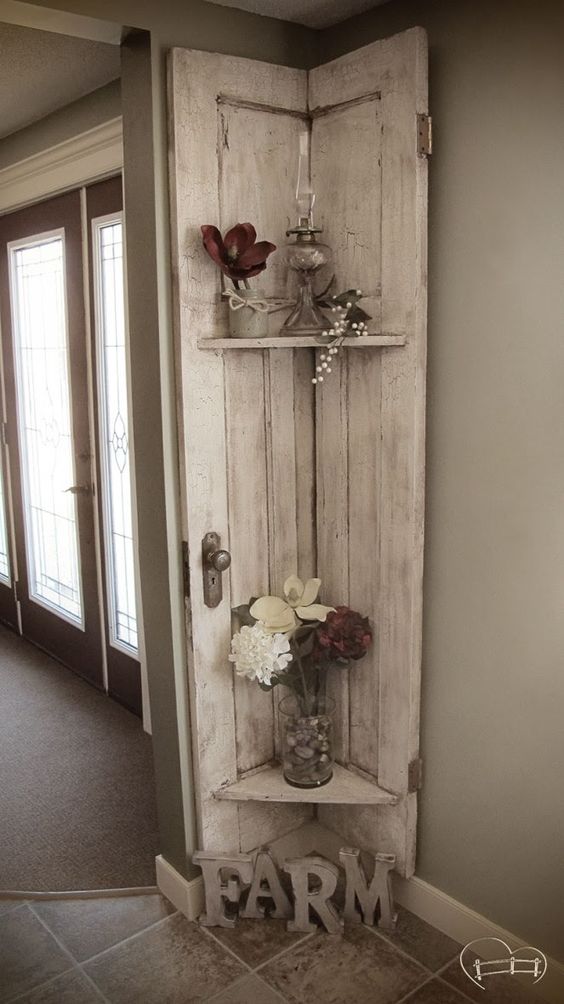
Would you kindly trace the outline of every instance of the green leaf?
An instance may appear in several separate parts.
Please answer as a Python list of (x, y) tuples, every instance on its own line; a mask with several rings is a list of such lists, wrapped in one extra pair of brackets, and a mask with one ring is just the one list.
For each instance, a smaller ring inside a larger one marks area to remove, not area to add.
[(256, 623), (256, 619), (249, 613), (249, 604), (244, 604), (232, 609), (232, 613), (237, 619), (239, 626), (252, 626)]
[(301, 658), (308, 656), (312, 653), (314, 645), (315, 639), (315, 633), (313, 630), (309, 635), (305, 637), (304, 641), (298, 645), (299, 654)]
[(358, 305), (353, 305), (353, 307), (348, 310), (346, 317), (351, 323), (355, 323), (364, 322), (371, 319), (371, 316)]

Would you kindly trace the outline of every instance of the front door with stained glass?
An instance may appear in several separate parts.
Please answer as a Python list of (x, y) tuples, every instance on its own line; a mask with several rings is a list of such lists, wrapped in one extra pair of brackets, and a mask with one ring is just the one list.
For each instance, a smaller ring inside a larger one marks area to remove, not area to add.
[(98, 594), (93, 483), (91, 468), (92, 446), (90, 440), (80, 192), (74, 192), (3, 217), (0, 221), (0, 293), (7, 424), (6, 431), (13, 508), (17, 591), (23, 634), (99, 687), (104, 685), (102, 637)]
[[(88, 187), (82, 196), (76, 191), (0, 219), (0, 284), (7, 421), (7, 465), (10, 474), (15, 550), (10, 555), (10, 523), (5, 490), (0, 495), (0, 604), (15, 583), (23, 634), (132, 709), (141, 714), (141, 692), (131, 471), (132, 439), (129, 418), (121, 181), (120, 177)], [(84, 288), (89, 288), (90, 324), (86, 323)], [(2, 606), (0, 617), (9, 620)]]
[(96, 373), (96, 417), (99, 521), (103, 529), (102, 561), (108, 684), (109, 692), (134, 710), (141, 711), (138, 618), (136, 588), (136, 552), (134, 541), (131, 462), (132, 444), (129, 401), (128, 359), (126, 336), (126, 314), (124, 300), (124, 231), (121, 178), (114, 178), (86, 188), (86, 199), (91, 261), (91, 306), (92, 347)]

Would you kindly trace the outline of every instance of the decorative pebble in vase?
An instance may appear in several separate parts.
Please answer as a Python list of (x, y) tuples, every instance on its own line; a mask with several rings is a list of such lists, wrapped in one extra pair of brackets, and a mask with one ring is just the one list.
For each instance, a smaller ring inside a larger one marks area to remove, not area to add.
[(281, 731), (283, 746), (283, 774), (286, 781), (292, 786), (305, 789), (319, 787), (326, 784), (331, 780), (333, 772), (332, 734), (335, 704), (332, 699), (324, 697), (314, 699), (314, 713), (305, 715), (302, 703), (291, 695), (282, 699), (279, 704)]

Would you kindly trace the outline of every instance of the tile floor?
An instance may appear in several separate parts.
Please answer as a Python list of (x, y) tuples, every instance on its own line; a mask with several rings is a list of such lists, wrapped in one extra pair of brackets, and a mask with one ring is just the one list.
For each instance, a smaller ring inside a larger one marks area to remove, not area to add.
[[(406, 911), (401, 911), (397, 929), (391, 936), (359, 925), (348, 928), (342, 937), (319, 933), (304, 936), (286, 933), (284, 921), (239, 921), (235, 930), (204, 929), (188, 921), (157, 894), (132, 897), (24, 902), (0, 900), (0, 1003), (34, 1004), (188, 1004), (195, 1001), (230, 1004), (459, 1004), (481, 998), (458, 967), (458, 944)], [(539, 1004), (512, 982), (506, 981), (488, 988), (487, 1004)]]

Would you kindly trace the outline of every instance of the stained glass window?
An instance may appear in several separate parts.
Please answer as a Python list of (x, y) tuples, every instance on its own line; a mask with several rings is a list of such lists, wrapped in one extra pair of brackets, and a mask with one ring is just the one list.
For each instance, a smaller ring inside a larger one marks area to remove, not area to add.
[(76, 499), (67, 489), (75, 484), (70, 395), (68, 339), (66, 302), (64, 233), (58, 232), (39, 236), (10, 247), (10, 271), (13, 311), (13, 334), (17, 390), (17, 406), (29, 588), (31, 598), (47, 606), (60, 616), (82, 625), (82, 605)]
[(124, 294), (123, 231), (121, 217), (94, 221), (94, 242), (97, 282), (97, 335), (102, 467), (102, 479), (108, 604), (112, 643), (137, 652), (138, 644), (130, 456), (130, 435)]

